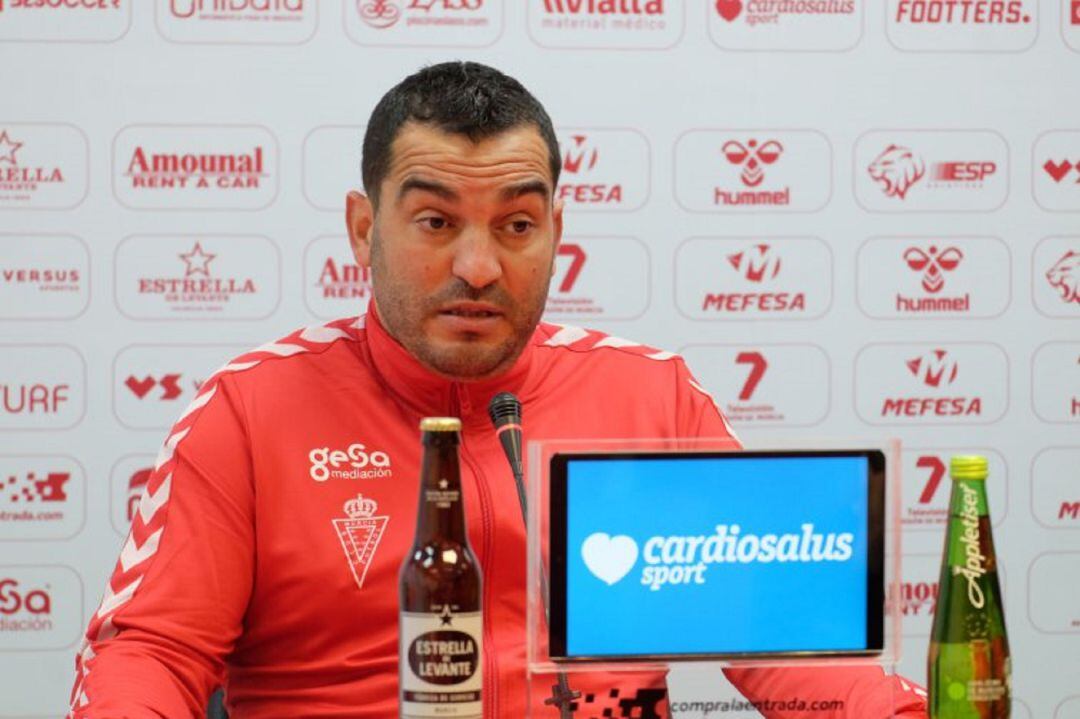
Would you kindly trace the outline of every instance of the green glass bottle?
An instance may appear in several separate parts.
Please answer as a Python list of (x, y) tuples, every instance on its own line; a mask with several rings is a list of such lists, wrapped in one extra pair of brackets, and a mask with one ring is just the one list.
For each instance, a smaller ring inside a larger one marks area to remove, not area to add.
[(928, 658), (929, 714), (932, 719), (1009, 719), (1011, 704), (1011, 663), (985, 487), (988, 465), (985, 456), (953, 456), (950, 463), (952, 486), (946, 539)]

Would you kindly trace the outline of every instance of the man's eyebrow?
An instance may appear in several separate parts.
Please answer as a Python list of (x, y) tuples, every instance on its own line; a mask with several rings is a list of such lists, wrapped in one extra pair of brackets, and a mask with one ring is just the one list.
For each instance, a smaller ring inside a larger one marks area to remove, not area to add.
[(500, 199), (504, 201), (515, 199), (524, 195), (533, 193), (538, 194), (545, 200), (549, 199), (550, 193), (547, 185), (544, 181), (538, 180), (528, 180), (504, 187), (500, 192)]
[(460, 199), (459, 194), (449, 187), (438, 182), (416, 177), (408, 177), (402, 183), (397, 194), (397, 198), (399, 202), (409, 191), (418, 191), (429, 192), (449, 201), (456, 201)]

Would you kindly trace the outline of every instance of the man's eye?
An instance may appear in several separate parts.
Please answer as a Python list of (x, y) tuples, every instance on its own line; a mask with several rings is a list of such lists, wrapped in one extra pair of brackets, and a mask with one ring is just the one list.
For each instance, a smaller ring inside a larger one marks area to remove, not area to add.
[(448, 221), (445, 218), (436, 216), (429, 217), (420, 218), (419, 223), (427, 229), (438, 231), (439, 230), (446, 229), (449, 225)]
[(509, 223), (507, 226), (511, 233), (521, 235), (526, 233), (533, 228), (533, 222), (526, 220), (516, 220)]

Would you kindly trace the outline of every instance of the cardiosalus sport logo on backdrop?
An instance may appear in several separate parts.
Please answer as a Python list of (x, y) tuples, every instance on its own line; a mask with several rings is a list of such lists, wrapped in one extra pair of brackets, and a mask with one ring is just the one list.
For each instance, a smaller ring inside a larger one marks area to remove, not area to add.
[(857, 45), (863, 35), (866, 0), (715, 0), (709, 3), (708, 26), (711, 39), (719, 47), (730, 50), (769, 51), (846, 51)]

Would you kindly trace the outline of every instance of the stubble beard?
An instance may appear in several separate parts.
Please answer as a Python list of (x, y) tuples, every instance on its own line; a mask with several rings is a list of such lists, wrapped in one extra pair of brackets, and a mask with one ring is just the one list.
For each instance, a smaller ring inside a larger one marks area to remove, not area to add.
[[(548, 293), (548, 282), (541, 282), (536, 292), (523, 303), (516, 303), (503, 288), (495, 285), (479, 289), (470, 286), (458, 277), (452, 277), (446, 287), (431, 295), (420, 295), (397, 278), (388, 268), (380, 239), (377, 235), (372, 238), (371, 250), (372, 292), (380, 318), (388, 333), (422, 364), (430, 370), (451, 380), (472, 381), (495, 377), (509, 370), (525, 349), (543, 313)], [(493, 345), (468, 335), (454, 342), (433, 341), (424, 331), (425, 322), (436, 315), (438, 308), (457, 300), (480, 301), (492, 303), (501, 309), (513, 330), (505, 341)]]

